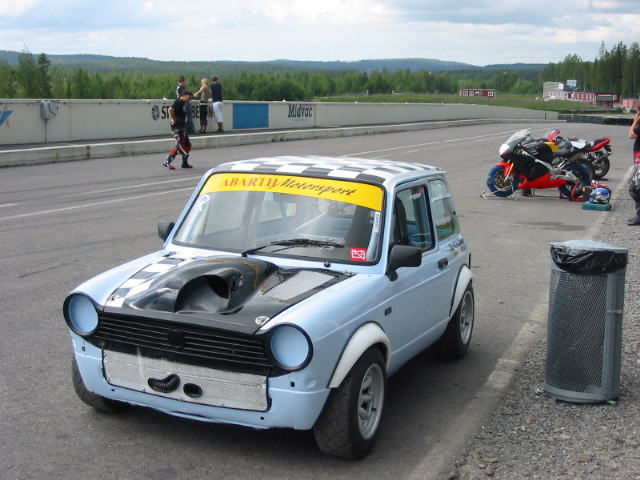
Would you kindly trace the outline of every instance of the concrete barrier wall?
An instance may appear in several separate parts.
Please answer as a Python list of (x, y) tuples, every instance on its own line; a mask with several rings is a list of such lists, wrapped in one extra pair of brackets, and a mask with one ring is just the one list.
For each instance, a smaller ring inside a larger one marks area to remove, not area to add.
[[(168, 109), (173, 100), (55, 100), (51, 101), (0, 99), (0, 146), (70, 142), (98, 140), (143, 138), (169, 134)], [(223, 110), (225, 130), (241, 132), (246, 130), (301, 129), (328, 127), (477, 119), (557, 120), (557, 113), (486, 105), (452, 104), (397, 104), (341, 103), (267, 102), (250, 102), (226, 101)], [(199, 129), (199, 101), (192, 104), (195, 126)], [(216, 127), (210, 107), (208, 107), (209, 131), (214, 131)]]

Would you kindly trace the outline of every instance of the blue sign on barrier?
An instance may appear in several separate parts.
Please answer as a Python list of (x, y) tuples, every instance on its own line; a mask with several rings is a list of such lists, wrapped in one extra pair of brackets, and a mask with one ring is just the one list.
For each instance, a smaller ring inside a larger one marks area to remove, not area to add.
[(233, 129), (269, 128), (269, 113), (267, 104), (233, 104)]
[(11, 110), (3, 110), (5, 111), (0, 111), (0, 126), (2, 126), (8, 119), (11, 115), (14, 112)]

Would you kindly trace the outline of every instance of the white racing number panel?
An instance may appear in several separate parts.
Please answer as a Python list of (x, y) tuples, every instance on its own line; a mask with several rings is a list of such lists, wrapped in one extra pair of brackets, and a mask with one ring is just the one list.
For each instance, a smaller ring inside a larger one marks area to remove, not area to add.
[(267, 380), (265, 376), (219, 370), (130, 354), (104, 350), (103, 355), (104, 370), (106, 379), (109, 384), (137, 391), (187, 402), (229, 408), (256, 411), (264, 411), (268, 410), (267, 393)]

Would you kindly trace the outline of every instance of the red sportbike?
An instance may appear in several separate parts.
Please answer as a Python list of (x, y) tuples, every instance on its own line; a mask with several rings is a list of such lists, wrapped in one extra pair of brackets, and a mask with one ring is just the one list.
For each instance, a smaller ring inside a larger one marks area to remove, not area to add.
[(560, 146), (553, 140), (532, 138), (530, 130), (520, 130), (512, 135), (499, 149), (500, 156), (502, 160), (490, 170), (486, 183), (489, 190), (493, 195), (500, 197), (512, 197), (518, 189), (545, 189), (558, 188), (560, 196), (571, 200), (582, 201), (583, 189), (590, 186), (593, 176), (593, 170), (590, 164), (584, 160), (580, 159), (573, 161), (567, 160), (573, 146), (568, 142)]

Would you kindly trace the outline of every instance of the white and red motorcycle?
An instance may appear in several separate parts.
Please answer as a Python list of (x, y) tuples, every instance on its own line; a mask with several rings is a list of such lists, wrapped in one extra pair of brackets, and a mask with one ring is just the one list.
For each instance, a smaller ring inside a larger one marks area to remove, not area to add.
[(609, 157), (612, 153), (610, 142), (610, 138), (606, 136), (595, 140), (589, 141), (575, 137), (560, 137), (560, 131), (556, 129), (548, 131), (545, 137), (549, 140), (556, 141), (569, 141), (573, 147), (569, 156), (579, 155), (580, 158), (589, 162), (593, 168), (593, 179), (603, 179), (610, 169), (610, 164)]

